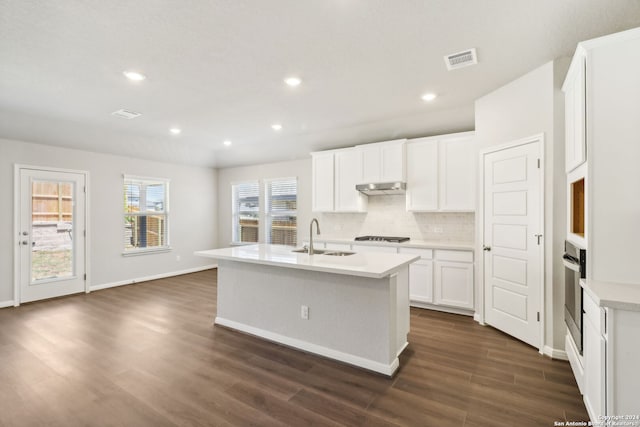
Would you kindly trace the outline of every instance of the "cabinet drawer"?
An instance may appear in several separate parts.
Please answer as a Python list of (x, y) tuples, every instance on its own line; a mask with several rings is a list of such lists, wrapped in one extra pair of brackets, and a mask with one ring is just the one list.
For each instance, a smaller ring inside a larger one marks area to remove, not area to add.
[(435, 256), (437, 260), (447, 261), (462, 262), (473, 262), (473, 253), (470, 251), (443, 250), (442, 250), (435, 250)]
[(401, 247), (399, 249), (399, 253), (404, 254), (414, 254), (419, 255), (423, 259), (433, 259), (433, 250), (431, 249), (409, 248)]
[(584, 316), (588, 318), (591, 323), (596, 329), (597, 333), (600, 335), (604, 332), (602, 322), (603, 314), (602, 310), (593, 300), (586, 291), (583, 291), (583, 304)]
[(359, 245), (353, 245), (352, 250), (356, 252), (376, 252), (393, 253), (397, 253), (397, 249), (396, 247), (386, 246), (379, 246)]

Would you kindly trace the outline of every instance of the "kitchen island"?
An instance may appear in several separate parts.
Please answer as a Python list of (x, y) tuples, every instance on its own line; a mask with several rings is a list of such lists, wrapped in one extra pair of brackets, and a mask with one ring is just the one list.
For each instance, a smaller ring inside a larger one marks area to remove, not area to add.
[(407, 334), (409, 330), (409, 310), (408, 265), (420, 258), (411, 254), (388, 254), (363, 252), (345, 256), (299, 253), (293, 252), (291, 247), (261, 244), (195, 252), (199, 256), (218, 259), (218, 288), (216, 324), (247, 333), (275, 342), (391, 376), (399, 366), (398, 356), (407, 345)]

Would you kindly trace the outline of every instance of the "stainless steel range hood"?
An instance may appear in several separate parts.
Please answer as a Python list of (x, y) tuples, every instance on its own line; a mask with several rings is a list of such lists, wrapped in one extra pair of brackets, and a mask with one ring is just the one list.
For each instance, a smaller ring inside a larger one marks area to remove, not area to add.
[(367, 195), (383, 195), (406, 194), (406, 182), (387, 182), (385, 183), (360, 184), (356, 185), (356, 190), (361, 192)]

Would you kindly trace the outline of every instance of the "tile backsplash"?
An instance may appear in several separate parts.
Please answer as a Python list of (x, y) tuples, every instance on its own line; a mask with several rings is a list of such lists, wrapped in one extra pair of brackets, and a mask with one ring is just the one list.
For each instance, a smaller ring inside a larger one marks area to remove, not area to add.
[(445, 242), (474, 242), (475, 218), (475, 213), (417, 213), (405, 211), (405, 195), (388, 195), (384, 196), (370, 196), (368, 200), (368, 213), (328, 213), (318, 214), (324, 238), (336, 237), (349, 238), (361, 235), (407, 236), (415, 240), (421, 240)]

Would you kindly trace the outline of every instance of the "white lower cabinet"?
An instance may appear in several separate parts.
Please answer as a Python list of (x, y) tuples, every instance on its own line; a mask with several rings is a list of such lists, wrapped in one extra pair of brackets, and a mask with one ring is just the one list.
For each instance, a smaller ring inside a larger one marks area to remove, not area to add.
[[(474, 307), (473, 263), (473, 252), (469, 250), (451, 250), (370, 245), (358, 244), (335, 243), (319, 241), (313, 245), (316, 249), (339, 250), (361, 252), (375, 252), (409, 254), (420, 255), (420, 259), (409, 266), (409, 287), (410, 301), (412, 306), (466, 314), (472, 314)], [(303, 244), (309, 244), (305, 240)]]
[(433, 303), (433, 261), (421, 259), (410, 265), (409, 270), (409, 278), (410, 300), (413, 301), (428, 303)]
[(445, 309), (448, 307), (470, 311), (474, 309), (473, 274), (473, 255), (471, 251), (400, 248), (399, 253), (421, 254), (421, 259), (410, 265), (409, 276), (410, 299), (414, 306), (427, 308), (431, 306)]
[(470, 264), (457, 262), (441, 261), (435, 261), (435, 304), (469, 309), (473, 309), (473, 266)]
[(630, 416), (622, 419), (624, 421), (637, 422), (636, 418), (640, 413), (640, 371), (637, 367), (640, 353), (640, 342), (637, 337), (640, 329), (640, 312), (630, 303), (630, 310), (599, 306), (586, 289), (583, 293), (583, 358), (573, 355), (571, 338), (567, 337), (567, 350), (576, 379), (582, 385), (581, 390), (586, 408), (593, 425), (600, 425), (604, 416)]
[(433, 250), (429, 249), (409, 248), (399, 248), (399, 253), (404, 254), (409, 254), (420, 255), (420, 259), (409, 266), (409, 279), (410, 301), (429, 304), (433, 303)]
[(583, 351), (584, 373), (584, 385), (583, 390), (585, 406), (592, 420), (599, 420), (599, 417), (606, 414), (606, 409), (605, 392), (606, 386), (605, 377), (606, 369), (605, 365), (606, 355), (606, 341), (604, 335), (605, 312), (593, 300), (586, 291), (584, 292), (583, 299)]

